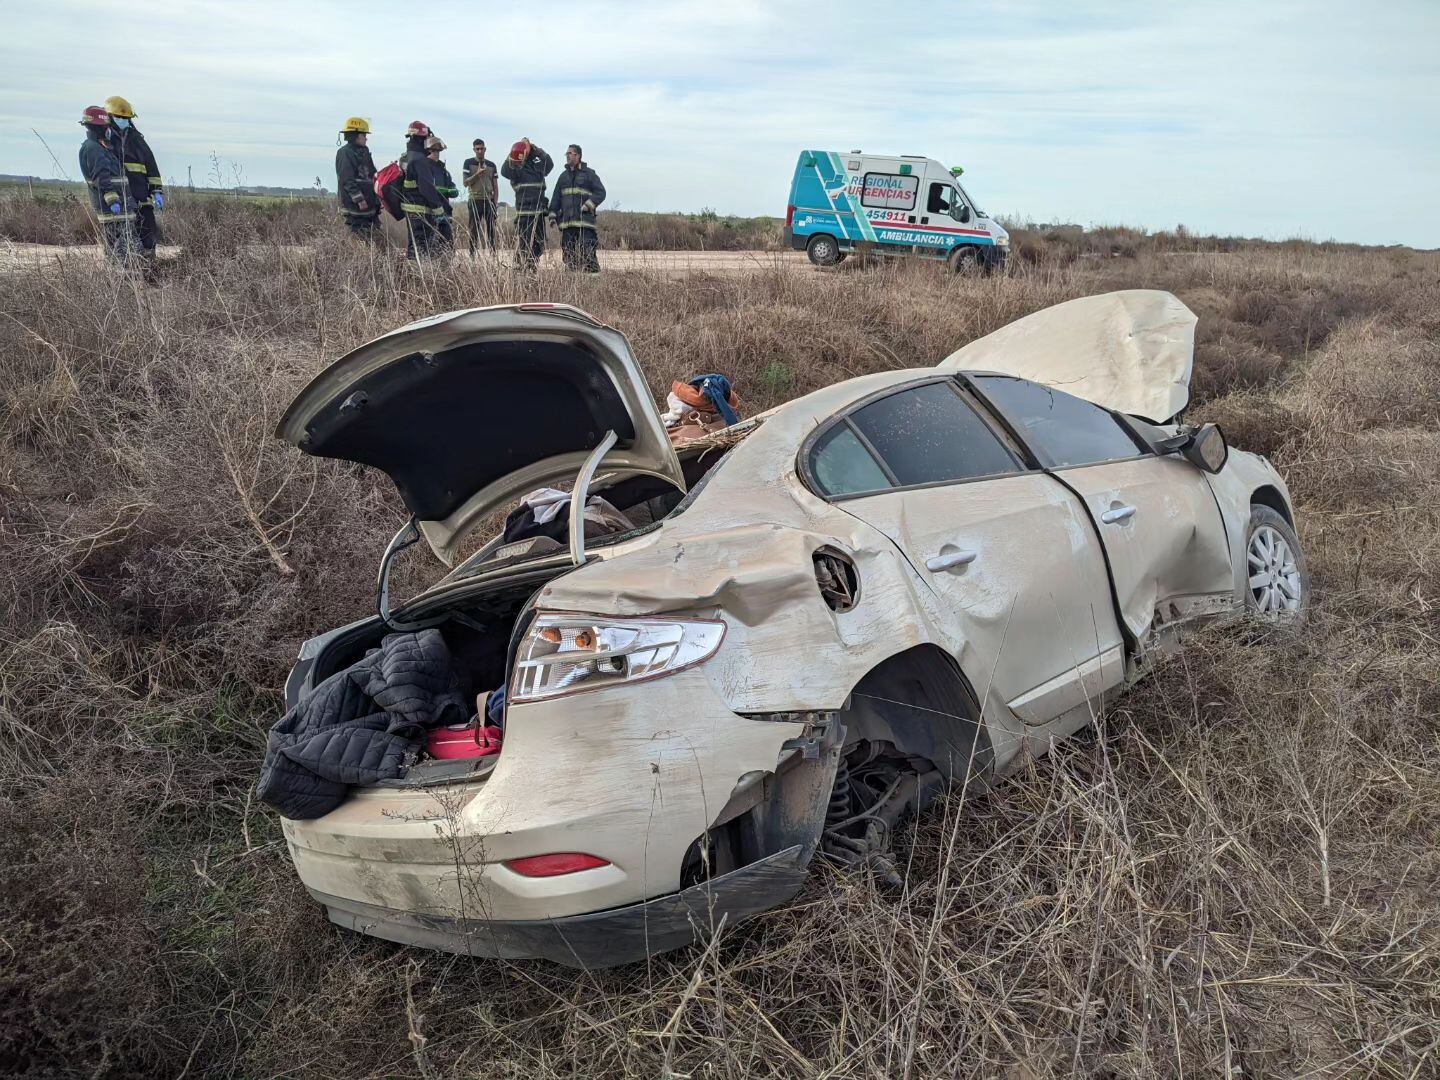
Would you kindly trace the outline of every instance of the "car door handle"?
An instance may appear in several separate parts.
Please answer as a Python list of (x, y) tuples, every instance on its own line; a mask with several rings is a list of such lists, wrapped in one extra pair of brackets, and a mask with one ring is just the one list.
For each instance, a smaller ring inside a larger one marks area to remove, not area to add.
[(1108, 524), (1116, 524), (1125, 522), (1135, 515), (1137, 509), (1133, 506), (1126, 505), (1113, 508), (1105, 512), (1101, 516), (1102, 522)]
[(933, 572), (938, 572), (957, 567), (967, 565), (975, 560), (978, 552), (970, 551), (957, 551), (951, 553), (933, 556), (926, 561), (926, 569)]

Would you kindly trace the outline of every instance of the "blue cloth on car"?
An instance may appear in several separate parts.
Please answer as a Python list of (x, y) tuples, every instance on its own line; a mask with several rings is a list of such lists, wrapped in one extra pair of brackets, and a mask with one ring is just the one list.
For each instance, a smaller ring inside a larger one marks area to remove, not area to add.
[(688, 383), (699, 390), (711, 403), (719, 415), (724, 419), (727, 426), (738, 423), (738, 416), (730, 405), (728, 400), (731, 394), (731, 384), (727, 377), (714, 373), (693, 377)]

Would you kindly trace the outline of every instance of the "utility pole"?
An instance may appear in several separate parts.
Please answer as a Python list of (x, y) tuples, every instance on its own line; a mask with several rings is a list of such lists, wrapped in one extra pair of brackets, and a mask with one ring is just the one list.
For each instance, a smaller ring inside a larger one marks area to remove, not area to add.
[(193, 193), (194, 192), (193, 181), (193, 166), (187, 164), (187, 186), (189, 191)]

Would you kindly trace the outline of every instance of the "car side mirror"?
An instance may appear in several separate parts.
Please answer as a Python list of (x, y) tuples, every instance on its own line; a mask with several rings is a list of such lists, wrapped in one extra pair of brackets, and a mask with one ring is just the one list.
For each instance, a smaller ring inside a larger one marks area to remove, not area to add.
[(1219, 473), (1224, 467), (1228, 459), (1228, 446), (1222, 430), (1215, 423), (1206, 423), (1195, 432), (1181, 451), (1184, 457), (1197, 467), (1212, 474)]
[(957, 220), (962, 223), (966, 223), (970, 220), (971, 214), (968, 205), (962, 204), (958, 209), (958, 213), (955, 215)]

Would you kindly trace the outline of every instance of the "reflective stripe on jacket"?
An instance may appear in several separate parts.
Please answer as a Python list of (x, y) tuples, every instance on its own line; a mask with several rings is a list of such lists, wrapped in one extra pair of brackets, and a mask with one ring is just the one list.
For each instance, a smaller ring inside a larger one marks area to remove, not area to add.
[(131, 196), (136, 205), (153, 205), (152, 195), (163, 190), (163, 183), (156, 160), (143, 135), (132, 123), (129, 128), (120, 129), (113, 126), (108, 129), (109, 140), (116, 154), (120, 159), (128, 179)]
[(430, 160), (423, 149), (423, 139), (411, 139), (412, 144), (418, 142), (419, 146), (408, 149), (401, 162), (404, 172), (404, 178), (401, 184), (401, 209), (403, 213), (441, 216), (446, 213), (444, 199), (436, 189), (436, 178), (435, 163)]
[[(337, 192), (341, 214), (347, 217), (370, 218), (378, 215), (380, 207), (374, 188), (376, 170), (370, 151), (357, 143), (347, 141), (336, 152)], [(358, 200), (363, 200), (365, 206), (361, 206)]]
[[(93, 210), (102, 222), (128, 219), (133, 216), (134, 201), (130, 196), (130, 188), (120, 158), (108, 143), (88, 134), (79, 151), (79, 163)], [(125, 213), (121, 215), (110, 214), (109, 207), (113, 202), (124, 206)]]
[[(595, 210), (607, 196), (604, 186), (595, 171), (582, 161), (577, 169), (566, 168), (557, 179), (550, 203), (550, 211), (556, 218), (560, 228), (595, 228), (596, 215)], [(592, 206), (589, 211), (582, 209), (587, 202)]]
[(517, 214), (529, 216), (547, 213), (547, 206), (545, 196), (545, 177), (553, 170), (554, 164), (549, 154), (533, 146), (531, 153), (525, 161), (516, 164), (507, 156), (501, 168), (501, 174), (510, 182), (514, 191)]

